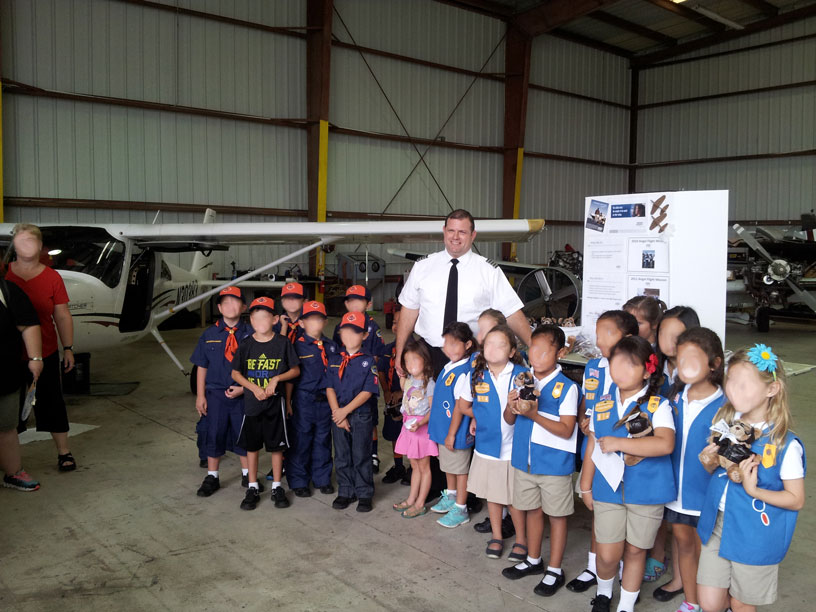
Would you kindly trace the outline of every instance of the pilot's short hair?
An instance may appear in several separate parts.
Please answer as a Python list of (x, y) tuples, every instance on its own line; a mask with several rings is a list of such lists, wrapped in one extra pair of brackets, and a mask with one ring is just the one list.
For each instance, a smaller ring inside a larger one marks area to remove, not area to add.
[(473, 217), (469, 211), (462, 209), (457, 209), (447, 214), (445, 221), (445, 227), (449, 219), (465, 219), (469, 220), (471, 227), (471, 232), (475, 231), (475, 222)]
[(12, 235), (15, 236), (23, 232), (27, 232), (35, 236), (41, 243), (43, 240), (42, 233), (39, 227), (33, 224), (23, 223), (19, 223), (14, 226), (12, 231)]

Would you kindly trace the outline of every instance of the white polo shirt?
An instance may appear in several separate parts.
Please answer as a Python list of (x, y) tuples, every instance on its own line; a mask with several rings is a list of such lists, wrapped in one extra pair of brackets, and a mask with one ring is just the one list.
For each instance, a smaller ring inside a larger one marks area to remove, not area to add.
[[(494, 307), (508, 317), (522, 308), (523, 304), (502, 271), (484, 257), (469, 251), (458, 258), (458, 307), (457, 320), (469, 324), (475, 335), (478, 331), (478, 317), (486, 309)], [(443, 343), (442, 332), (448, 281), (452, 257), (445, 249), (415, 263), (399, 296), (399, 300), (403, 307), (420, 310), (414, 331), (432, 346), (441, 347)]]

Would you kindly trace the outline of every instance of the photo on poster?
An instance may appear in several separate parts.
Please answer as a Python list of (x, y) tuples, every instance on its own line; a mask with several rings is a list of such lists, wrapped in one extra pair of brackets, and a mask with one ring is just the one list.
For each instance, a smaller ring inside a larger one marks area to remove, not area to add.
[(628, 272), (634, 272), (645, 271), (665, 273), (669, 273), (669, 244), (665, 240), (654, 238), (628, 238)]
[(593, 199), (588, 210), (585, 226), (587, 228), (599, 232), (603, 232), (606, 226), (609, 204), (598, 200)]
[(643, 203), (633, 203), (611, 203), (610, 207), (608, 227), (607, 231), (611, 234), (635, 234), (646, 235), (648, 231), (648, 221), (646, 217), (646, 205)]
[(670, 280), (668, 276), (634, 275), (630, 275), (628, 279), (628, 294), (630, 297), (639, 296), (648, 296), (662, 301), (667, 304), (670, 304), (669, 288)]

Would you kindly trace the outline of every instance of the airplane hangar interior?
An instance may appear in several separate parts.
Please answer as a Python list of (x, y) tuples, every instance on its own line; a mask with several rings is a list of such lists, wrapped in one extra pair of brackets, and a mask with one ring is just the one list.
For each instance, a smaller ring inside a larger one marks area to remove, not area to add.
[(816, 0), (0, 0), (0, 612), (293, 610), (692, 612), (813, 611), (816, 511), (806, 451), (816, 449), (816, 21)]

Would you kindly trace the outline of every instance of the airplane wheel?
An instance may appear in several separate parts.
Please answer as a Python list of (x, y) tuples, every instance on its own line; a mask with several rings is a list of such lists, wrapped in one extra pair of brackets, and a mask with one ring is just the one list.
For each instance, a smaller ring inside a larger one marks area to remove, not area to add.
[(755, 317), (755, 321), (758, 332), (765, 333), (769, 332), (770, 320), (769, 313), (769, 309), (766, 307), (761, 307), (757, 309)]
[(195, 396), (197, 392), (196, 386), (197, 380), (197, 371), (198, 367), (194, 365), (192, 368), (189, 379), (190, 392)]

